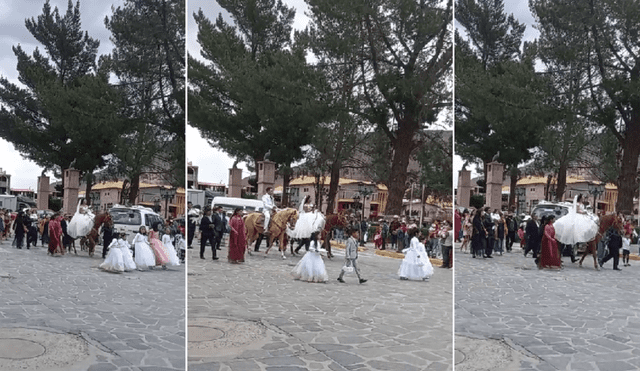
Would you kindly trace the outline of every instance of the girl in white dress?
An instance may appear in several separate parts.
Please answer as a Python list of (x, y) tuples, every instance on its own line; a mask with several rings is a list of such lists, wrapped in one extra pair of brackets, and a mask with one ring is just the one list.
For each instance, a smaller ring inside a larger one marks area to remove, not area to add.
[(91, 211), (86, 202), (86, 199), (81, 198), (78, 203), (76, 212), (69, 223), (67, 227), (67, 233), (74, 239), (87, 236), (93, 227), (94, 221), (94, 215)]
[(132, 242), (134, 246), (135, 250), (135, 263), (140, 271), (143, 268), (152, 268), (156, 265), (155, 256), (151, 248), (146, 234), (147, 232), (145, 227), (141, 226), (138, 233), (137, 233)]
[(180, 264), (180, 259), (179, 259), (175, 248), (172, 242), (172, 237), (168, 234), (164, 234), (162, 238), (162, 242), (168, 251), (169, 260), (168, 264), (174, 266), (179, 266)]
[(314, 232), (311, 236), (311, 242), (309, 250), (293, 269), (291, 273), (294, 279), (310, 282), (319, 282), (326, 283), (328, 280), (328, 275), (322, 258), (320, 254), (327, 251), (321, 248), (321, 242), (319, 239), (319, 232)]
[(599, 229), (599, 223), (596, 216), (585, 212), (581, 204), (582, 195), (574, 197), (573, 206), (566, 215), (559, 218), (554, 222), (553, 226), (555, 230), (555, 239), (563, 244), (572, 245), (577, 243), (588, 242), (595, 238)]
[(124, 238), (125, 233), (121, 232), (116, 234), (116, 235), (109, 246), (109, 252), (104, 262), (99, 267), (105, 270), (115, 272), (122, 272), (136, 269), (136, 265), (132, 256), (129, 243)]
[(419, 241), (420, 231), (416, 228), (414, 228), (409, 231), (410, 241), (410, 247), (403, 250), (405, 256), (398, 271), (398, 274), (401, 280), (425, 280), (432, 276), (434, 272), (433, 267), (428, 257), (424, 244)]
[(293, 240), (299, 240), (300, 242), (295, 252), (298, 253), (302, 245), (309, 246), (312, 233), (320, 231), (324, 228), (326, 219), (322, 213), (316, 210), (305, 212), (304, 207), (306, 202), (310, 196), (306, 196), (304, 200), (300, 203), (297, 221), (293, 230), (288, 228), (287, 231), (288, 236)]

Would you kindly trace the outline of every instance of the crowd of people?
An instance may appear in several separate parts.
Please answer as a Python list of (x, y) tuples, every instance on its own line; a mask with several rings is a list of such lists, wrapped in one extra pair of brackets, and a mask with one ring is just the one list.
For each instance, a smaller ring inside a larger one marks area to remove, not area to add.
[[(505, 252), (511, 252), (514, 242), (518, 241), (525, 257), (531, 253), (539, 269), (562, 270), (562, 248), (566, 245), (589, 242), (595, 238), (599, 227), (597, 218), (586, 212), (581, 202), (581, 196), (577, 196), (567, 215), (557, 218), (553, 215), (544, 215), (540, 220), (536, 212), (523, 219), (514, 214), (497, 210), (492, 210), (488, 207), (459, 211), (455, 210), (456, 230), (456, 241), (461, 242), (460, 249), (462, 253), (471, 253), (473, 258), (493, 258), (495, 253), (501, 255)], [(630, 244), (635, 234), (635, 228), (631, 220), (625, 220), (622, 232), (612, 228), (606, 232), (605, 244), (609, 251), (608, 255), (599, 258), (600, 267), (609, 260), (614, 259), (613, 268), (618, 271), (619, 250), (622, 249), (624, 266), (629, 266)], [(619, 213), (618, 218), (625, 219)]]
[[(5, 209), (0, 209), (0, 237), (2, 241), (12, 238), (12, 246), (18, 249), (37, 247), (40, 240), (40, 246), (47, 247), (47, 254), (51, 256), (61, 256), (75, 248), (76, 240), (87, 236), (94, 227), (94, 215), (84, 199), (81, 199), (74, 214), (61, 212), (43, 211), (38, 212), (35, 208), (20, 210), (16, 212)], [(106, 260), (99, 266), (106, 270), (119, 272), (136, 269), (151, 268), (157, 266), (178, 265), (184, 261), (184, 233), (173, 218), (168, 218), (164, 224), (160, 222), (155, 223), (147, 236), (146, 227), (141, 227), (139, 232), (134, 239), (134, 243), (130, 245), (124, 237), (128, 234), (123, 230), (114, 230), (112, 223), (106, 223), (100, 227), (99, 232), (102, 237), (102, 258)]]
[[(390, 226), (382, 219), (378, 225), (373, 239), (377, 248), (386, 249), (387, 239), (391, 243), (391, 247), (406, 254), (398, 272), (401, 279), (416, 279), (425, 280), (433, 274), (433, 268), (429, 260), (429, 250), (435, 250), (435, 244), (442, 245), (446, 255), (445, 262), (442, 267), (451, 267), (450, 251), (453, 245), (453, 235), (450, 222), (436, 222), (424, 237), (413, 219), (409, 224), (400, 222), (396, 216)], [(247, 237), (244, 218), (247, 214), (242, 207), (238, 207), (229, 215), (219, 206), (205, 206), (202, 212), (189, 201), (187, 213), (188, 249), (192, 249), (195, 235), (200, 234), (200, 258), (205, 259), (206, 247), (208, 243), (211, 247), (211, 258), (219, 261), (218, 252), (226, 235), (228, 235), (228, 263), (239, 264), (244, 262), (247, 249)], [(287, 226), (287, 244), (297, 242), (296, 254), (304, 246), (306, 251), (304, 256), (297, 264), (291, 273), (295, 279), (311, 282), (327, 282), (329, 278), (322, 257), (328, 252), (322, 246), (321, 238), (325, 223), (325, 216), (308, 203), (306, 199), (300, 202), (296, 224)], [(338, 278), (339, 282), (344, 282), (344, 274), (355, 273), (360, 283), (367, 282), (360, 275), (357, 264), (358, 246), (362, 246), (367, 239), (368, 224), (355, 214), (346, 216), (347, 221), (331, 229), (332, 236), (338, 243), (345, 242), (345, 263)], [(260, 239), (255, 244), (255, 251), (259, 251)], [(269, 225), (269, 218), (265, 217), (264, 225)], [(263, 203), (272, 205), (272, 200), (268, 200)], [(268, 198), (272, 195), (267, 192), (264, 198)]]

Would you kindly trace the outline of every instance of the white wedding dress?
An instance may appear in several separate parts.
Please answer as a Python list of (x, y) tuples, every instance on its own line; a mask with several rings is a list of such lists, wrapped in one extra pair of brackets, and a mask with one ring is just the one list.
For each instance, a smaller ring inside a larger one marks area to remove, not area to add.
[(93, 227), (94, 223), (94, 215), (88, 207), (80, 205), (83, 199), (79, 199), (76, 212), (69, 223), (67, 227), (67, 233), (74, 239), (87, 236)]
[(402, 278), (417, 280), (422, 280), (428, 278), (433, 275), (434, 270), (426, 252), (424, 244), (420, 243), (417, 237), (413, 237), (410, 242), (410, 247), (403, 250), (405, 256), (398, 271), (398, 275)]
[(155, 258), (153, 251), (150, 246), (147, 236), (137, 233), (132, 242), (134, 246), (135, 250), (135, 264), (140, 268), (153, 267), (156, 265)]
[(327, 251), (320, 248), (321, 243), (317, 241), (312, 241), (309, 250), (297, 264), (294, 268), (291, 273), (294, 278), (301, 281), (322, 283), (327, 282), (329, 278), (326, 269), (325, 265), (320, 254)]
[(555, 239), (563, 244), (572, 245), (578, 243), (582, 243), (590, 241), (597, 235), (599, 228), (599, 223), (598, 219), (595, 215), (578, 213), (577, 196), (574, 199), (573, 206), (567, 215), (561, 217), (555, 221), (553, 225), (555, 230)]
[(163, 244), (166, 248), (168, 252), (169, 260), (168, 264), (174, 266), (178, 266), (180, 265), (180, 261), (177, 254), (176, 250), (171, 240), (171, 236), (167, 234), (164, 234), (162, 238), (162, 242)]
[(129, 243), (125, 240), (121, 238), (113, 239), (109, 247), (109, 252), (104, 262), (99, 267), (105, 270), (115, 272), (122, 272), (136, 269), (136, 265), (132, 256)]
[(312, 212), (299, 212), (299, 216), (295, 226), (293, 230), (287, 228), (287, 233), (291, 239), (295, 239), (310, 238), (312, 233), (320, 231), (324, 228), (325, 224), (325, 219), (324, 215), (320, 212), (316, 210)]

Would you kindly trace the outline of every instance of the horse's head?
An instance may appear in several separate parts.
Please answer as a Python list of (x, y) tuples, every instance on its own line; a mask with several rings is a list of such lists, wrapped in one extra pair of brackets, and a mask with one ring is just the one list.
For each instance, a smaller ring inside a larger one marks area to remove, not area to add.
[(347, 210), (342, 210), (337, 214), (338, 218), (337, 221), (338, 223), (337, 224), (341, 226), (346, 226), (348, 223), (348, 214)]

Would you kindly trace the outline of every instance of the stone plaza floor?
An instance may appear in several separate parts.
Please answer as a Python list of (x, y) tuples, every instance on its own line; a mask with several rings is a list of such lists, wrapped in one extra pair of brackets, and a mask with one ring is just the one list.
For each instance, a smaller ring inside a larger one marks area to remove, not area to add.
[[(592, 257), (587, 257), (581, 269), (567, 257), (563, 257), (564, 269), (558, 271), (538, 270), (530, 254), (525, 258), (518, 244), (514, 246), (514, 251), (500, 256), (494, 252), (493, 259), (472, 258), (471, 254), (463, 254), (456, 243), (455, 290), (455, 323), (456, 371), (479, 370), (640, 370), (640, 292), (636, 285), (640, 277), (640, 262), (632, 260), (630, 268), (620, 265), (622, 271), (612, 271), (612, 262), (605, 263), (603, 271), (595, 271)], [(633, 246), (632, 253), (637, 254), (637, 246)]]
[(199, 245), (196, 239), (193, 250), (189, 250), (188, 285), (188, 358), (190, 371), (203, 370), (223, 371), (370, 370), (416, 371), (421, 370), (452, 370), (453, 345), (452, 340), (452, 270), (436, 268), (434, 276), (427, 281), (401, 281), (396, 275), (401, 260), (374, 255), (371, 247), (359, 254), (358, 263), (362, 276), (369, 281), (360, 285), (354, 274), (345, 276), (345, 284), (336, 280), (343, 264), (344, 250), (334, 249), (334, 259), (324, 259), (330, 279), (328, 283), (310, 283), (294, 280), (289, 273), (302, 256), (292, 257), (288, 251), (284, 261), (274, 247), (266, 256), (264, 245), (260, 252), (248, 257), (245, 263), (236, 265), (226, 262), (227, 248), (224, 244), (218, 254), (221, 260), (213, 261), (209, 246), (203, 260), (199, 258)]
[(0, 243), (0, 367), (0, 371), (23, 370), (156, 371), (185, 370), (185, 265), (141, 272), (109, 273), (97, 268), (102, 263), (101, 252), (102, 246), (97, 246), (98, 252), (91, 259), (85, 251), (58, 257), (47, 256), (47, 249), (40, 246), (20, 249), (11, 246), (11, 240)]

